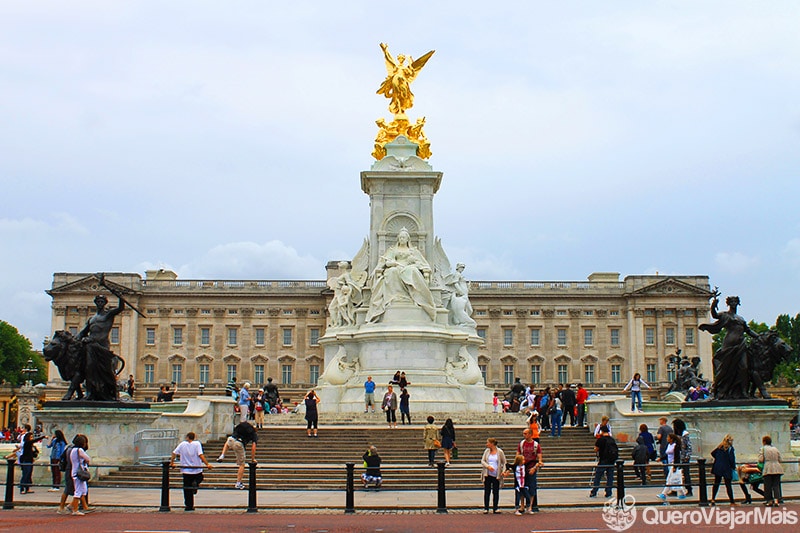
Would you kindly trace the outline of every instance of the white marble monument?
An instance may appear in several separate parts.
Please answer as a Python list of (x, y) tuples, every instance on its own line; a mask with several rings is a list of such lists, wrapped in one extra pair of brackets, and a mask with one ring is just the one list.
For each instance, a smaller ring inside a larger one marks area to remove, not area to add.
[(395, 371), (405, 371), (409, 382), (408, 390), (413, 412), (483, 412), (491, 410), (492, 391), (485, 386), (477, 362), (477, 349), (484, 341), (476, 334), (463, 263), (453, 270), (439, 239), (434, 237), (433, 214), (433, 196), (438, 190), (443, 175), (417, 156), (417, 145), (400, 136), (385, 146), (386, 155), (361, 175), (362, 190), (370, 197), (371, 218), (369, 235), (350, 264), (339, 263), (339, 276), (330, 277), (328, 284), (334, 293), (329, 309), (329, 326), (320, 341), (325, 351), (325, 370), (317, 390), (321, 400), (319, 409), (324, 412), (356, 412), (364, 409), (364, 383), (370, 375), (378, 385), (374, 395), (378, 404)]

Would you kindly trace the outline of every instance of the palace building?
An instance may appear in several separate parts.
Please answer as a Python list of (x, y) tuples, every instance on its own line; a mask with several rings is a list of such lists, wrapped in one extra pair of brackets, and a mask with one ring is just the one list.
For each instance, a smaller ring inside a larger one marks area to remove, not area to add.
[[(675, 377), (674, 355), (679, 347), (688, 357), (701, 356), (704, 375), (711, 378), (711, 335), (699, 334), (698, 325), (708, 320), (709, 281), (707, 276), (630, 275), (621, 280), (617, 273), (594, 273), (585, 281), (472, 281), (469, 294), (477, 333), (485, 341), (478, 353), (478, 363), (487, 386), (500, 390), (507, 389), (517, 376), (525, 383), (540, 385), (583, 382), (590, 390), (621, 388), (636, 371), (652, 386), (667, 386)], [(145, 319), (126, 307), (110, 334), (111, 348), (127, 362), (119, 380), (133, 374), (137, 382), (137, 400), (154, 397), (159, 385), (177, 382), (179, 394), (221, 393), (230, 380), (260, 386), (271, 376), (284, 394), (299, 399), (299, 392), (315, 386), (325, 368), (324, 351), (318, 340), (326, 334), (327, 309), (333, 294), (325, 280), (182, 280), (169, 270), (147, 271), (144, 278), (135, 273), (106, 273), (105, 282), (118, 290), (145, 315)], [(93, 274), (56, 273), (49, 293), (52, 298), (52, 329), (79, 332), (94, 313), (93, 298), (97, 293), (107, 293)], [(50, 369), (52, 396), (61, 384), (56, 368)], [(336, 260), (327, 264), (328, 277), (339, 274)], [(116, 305), (116, 299), (109, 294), (109, 305)]]

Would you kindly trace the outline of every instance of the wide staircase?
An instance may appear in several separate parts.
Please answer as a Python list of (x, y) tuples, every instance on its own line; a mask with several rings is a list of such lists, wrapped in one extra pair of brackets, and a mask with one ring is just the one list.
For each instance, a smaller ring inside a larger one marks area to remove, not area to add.
[[(257, 448), (257, 484), (260, 489), (281, 490), (343, 490), (346, 485), (346, 462), (355, 463), (356, 487), (361, 487), (358, 478), (363, 471), (362, 455), (369, 445), (375, 445), (382, 459), (383, 488), (395, 490), (434, 490), (437, 485), (437, 470), (427, 466), (427, 453), (422, 444), (422, 424), (391, 429), (381, 426), (322, 427), (317, 438), (308, 438), (304, 427), (270, 427), (260, 430)], [(593, 449), (594, 439), (587, 429), (565, 427), (561, 438), (553, 438), (543, 432), (541, 438), (545, 466), (538, 475), (541, 488), (589, 487), (595, 458)], [(449, 490), (480, 487), (480, 460), (488, 437), (495, 437), (510, 462), (521, 438), (522, 426), (457, 426), (456, 430), (459, 455), (446, 470), (446, 483)], [(161, 469), (152, 466), (136, 465), (121, 468), (104, 475), (92, 482), (93, 486), (161, 487)], [(225, 440), (221, 439), (204, 443), (205, 455), (216, 468), (205, 473), (204, 488), (233, 488), (236, 470), (230, 453), (222, 464), (214, 462), (221, 452)], [(620, 443), (620, 458), (630, 465), (630, 446)], [(178, 470), (172, 470), (170, 486), (179, 487), (182, 480)], [(664, 482), (659, 465), (653, 467), (653, 483)], [(629, 465), (626, 469), (626, 483), (637, 483)], [(437, 460), (444, 460), (441, 449), (437, 454)], [(375, 414), (371, 424), (378, 424)]]

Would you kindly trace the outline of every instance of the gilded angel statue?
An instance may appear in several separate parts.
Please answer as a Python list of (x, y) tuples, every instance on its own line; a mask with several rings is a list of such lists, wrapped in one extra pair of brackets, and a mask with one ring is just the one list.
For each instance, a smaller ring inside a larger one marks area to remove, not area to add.
[(384, 53), (386, 66), (388, 75), (376, 93), (381, 94), (390, 99), (389, 111), (396, 115), (402, 114), (406, 110), (413, 107), (413, 94), (410, 89), (410, 85), (435, 51), (432, 50), (415, 60), (409, 56), (409, 64), (406, 64), (406, 55), (399, 54), (395, 60), (389, 52), (387, 44), (381, 42), (380, 46)]

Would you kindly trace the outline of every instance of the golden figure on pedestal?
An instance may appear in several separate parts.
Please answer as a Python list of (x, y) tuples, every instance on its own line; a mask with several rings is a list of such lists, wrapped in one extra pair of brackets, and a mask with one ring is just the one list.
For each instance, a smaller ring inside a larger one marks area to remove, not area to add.
[(419, 118), (412, 126), (404, 112), (413, 106), (413, 100), (414, 96), (410, 89), (410, 85), (435, 51), (430, 51), (416, 60), (409, 56), (409, 64), (406, 64), (406, 56), (399, 54), (396, 59), (392, 57), (386, 44), (382, 43), (380, 45), (384, 53), (387, 75), (377, 92), (390, 99), (389, 110), (394, 114), (394, 118), (388, 125), (384, 117), (375, 121), (379, 128), (375, 141), (375, 149), (371, 155), (380, 161), (386, 154), (385, 145), (401, 135), (418, 145), (417, 155), (424, 160), (431, 156), (430, 145), (422, 129), (426, 118)]

